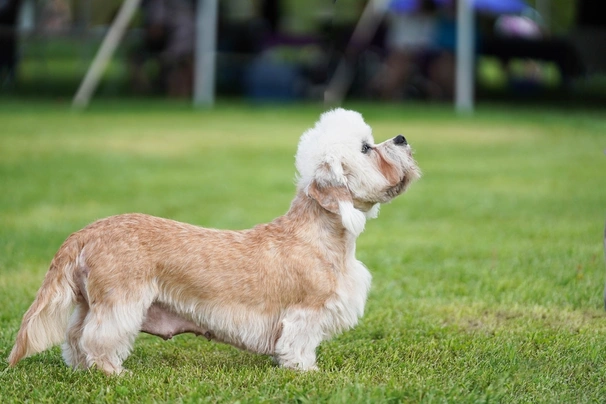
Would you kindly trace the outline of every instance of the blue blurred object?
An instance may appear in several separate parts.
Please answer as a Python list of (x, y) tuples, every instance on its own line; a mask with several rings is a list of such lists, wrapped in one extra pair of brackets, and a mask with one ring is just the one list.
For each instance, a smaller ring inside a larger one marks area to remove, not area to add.
[(419, 8), (420, 0), (391, 0), (391, 1), (388, 7), (389, 10), (398, 13), (403, 13), (415, 11)]
[[(518, 13), (522, 12), (528, 6), (524, 0), (470, 0), (477, 11), (497, 14)], [(418, 10), (421, 0), (391, 0), (389, 6), (389, 10), (397, 13), (401, 12), (404, 13)], [(453, 4), (453, 0), (434, 0), (437, 6), (445, 6)]]
[(519, 13), (528, 7), (525, 1), (521, 0), (472, 0), (474, 4), (474, 7), (476, 10), (498, 14)]
[(296, 67), (294, 66), (266, 55), (259, 55), (251, 64), (246, 71), (244, 83), (246, 96), (255, 101), (292, 101), (299, 98), (302, 79)]

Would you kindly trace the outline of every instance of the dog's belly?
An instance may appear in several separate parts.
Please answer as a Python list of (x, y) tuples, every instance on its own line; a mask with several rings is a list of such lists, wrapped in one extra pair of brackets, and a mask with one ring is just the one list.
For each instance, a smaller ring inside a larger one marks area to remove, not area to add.
[(214, 302), (206, 301), (198, 301), (194, 303), (171, 299), (166, 296), (160, 296), (158, 301), (151, 306), (141, 331), (156, 335), (166, 339), (181, 333), (191, 333), (204, 336), (208, 339), (228, 344), (244, 350), (265, 354), (273, 354), (276, 342), (280, 335), (281, 329), (281, 319), (277, 313), (263, 312), (254, 308), (234, 304), (224, 305), (218, 305)]
[(163, 338), (167, 340), (177, 335), (185, 333), (192, 333), (198, 336), (203, 336), (210, 340), (212, 339), (212, 332), (199, 326), (193, 322), (175, 313), (163, 305), (156, 302), (148, 309), (140, 331)]

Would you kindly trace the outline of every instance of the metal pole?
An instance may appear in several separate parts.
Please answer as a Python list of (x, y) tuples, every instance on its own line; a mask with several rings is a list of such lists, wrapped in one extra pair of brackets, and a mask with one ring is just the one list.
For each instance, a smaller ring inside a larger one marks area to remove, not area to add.
[(135, 12), (139, 6), (141, 0), (125, 0), (122, 4), (117, 16), (112, 24), (101, 45), (76, 94), (71, 105), (76, 108), (85, 108), (88, 104), (95, 90), (108, 63), (122, 39), (126, 30), (127, 26)]
[(547, 29), (551, 29), (551, 1), (549, 0), (537, 0), (536, 3), (536, 9), (542, 18), (544, 24)]
[(457, 111), (466, 113), (474, 111), (474, 49), (475, 48), (474, 27), (473, 0), (459, 0), (457, 7), (457, 34), (456, 65), (455, 102)]
[(213, 106), (215, 98), (215, 76), (216, 54), (217, 19), (218, 11), (218, 0), (198, 0), (196, 10), (196, 30), (195, 53), (194, 84), (194, 105), (200, 105)]
[(370, 0), (366, 5), (353, 33), (345, 51), (345, 55), (341, 58), (333, 75), (324, 93), (324, 101), (326, 105), (340, 105), (344, 99), (353, 79), (353, 69), (351, 62), (348, 58), (356, 46), (361, 48), (367, 46), (374, 35), (387, 10), (389, 4), (389, 0)]

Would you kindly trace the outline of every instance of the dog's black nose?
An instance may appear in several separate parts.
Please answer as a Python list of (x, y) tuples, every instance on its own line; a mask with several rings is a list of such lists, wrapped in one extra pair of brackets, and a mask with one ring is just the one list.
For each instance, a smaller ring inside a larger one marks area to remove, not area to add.
[(397, 145), (406, 145), (408, 144), (406, 138), (402, 135), (401, 134), (394, 138), (394, 143)]

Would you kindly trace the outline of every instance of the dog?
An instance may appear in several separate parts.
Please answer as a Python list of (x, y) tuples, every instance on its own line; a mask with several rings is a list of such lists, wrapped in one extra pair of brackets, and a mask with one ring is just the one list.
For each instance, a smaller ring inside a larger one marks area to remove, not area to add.
[(339, 108), (323, 113), (313, 127), (303, 133), (296, 154), (296, 195), (287, 213), (271, 222), (240, 231), (209, 229), (143, 214), (124, 214), (101, 219), (70, 235), (58, 250), (33, 303), (25, 314), (8, 360), (11, 367), (23, 358), (62, 342), (63, 357), (68, 366), (78, 369), (97, 368), (107, 374), (120, 374), (139, 331), (168, 339), (183, 333), (191, 333), (257, 353), (271, 355), (281, 367), (306, 371), (316, 369), (316, 349), (320, 342), (355, 326), (363, 314), (371, 279), (369, 271), (355, 256), (355, 244), (368, 219), (377, 217), (380, 206), (404, 192), (421, 175), (406, 139), (402, 134), (375, 146), (370, 128), (359, 113)]

